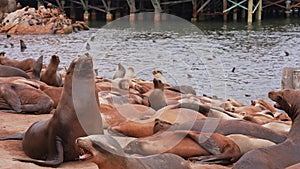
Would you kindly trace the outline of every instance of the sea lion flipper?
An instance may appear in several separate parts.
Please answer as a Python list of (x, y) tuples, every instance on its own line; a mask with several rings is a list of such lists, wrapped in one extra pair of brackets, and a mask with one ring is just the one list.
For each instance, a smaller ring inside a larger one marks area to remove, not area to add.
[(62, 139), (61, 139), (58, 137), (56, 137), (56, 148), (57, 154), (54, 156), (49, 155), (50, 158), (52, 158), (52, 160), (48, 160), (44, 161), (45, 160), (28, 159), (17, 158), (13, 158), (13, 160), (18, 160), (16, 161), (24, 162), (33, 163), (40, 166), (53, 167), (57, 167), (61, 164), (63, 163), (63, 148)]
[(32, 78), (38, 80), (40, 79), (40, 74), (42, 69), (43, 63), (43, 56), (40, 56), (37, 60), (34, 65), (33, 70), (32, 72), (33, 76)]
[(233, 163), (230, 160), (230, 158), (225, 158), (221, 156), (223, 155), (208, 155), (210, 156), (205, 156), (193, 157), (189, 158), (189, 160), (195, 162), (193, 163), (204, 164), (216, 164), (227, 165)]
[(198, 133), (196, 133), (191, 131), (191, 132), (188, 133), (188, 136), (192, 138), (195, 141), (204, 149), (208, 152), (214, 155), (219, 154), (221, 154), (221, 151), (214, 139), (211, 136), (210, 138), (211, 134), (203, 133), (196, 132)]
[(14, 86), (15, 85), (5, 84), (1, 84), (0, 89), (0, 95), (7, 103), (8, 104), (9, 104), (12, 109), (19, 113), (22, 112), (21, 105), (21, 101), (18, 94), (13, 90)]
[(1, 142), (3, 140), (22, 140), (24, 137), (25, 133), (22, 133), (18, 134), (12, 135), (0, 137)]

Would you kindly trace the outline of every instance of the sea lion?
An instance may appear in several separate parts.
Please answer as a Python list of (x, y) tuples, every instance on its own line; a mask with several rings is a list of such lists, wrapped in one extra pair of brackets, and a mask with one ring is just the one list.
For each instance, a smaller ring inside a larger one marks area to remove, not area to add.
[(27, 74), (33, 79), (36, 80), (40, 80), (40, 74), (43, 67), (43, 56), (40, 56), (36, 61), (33, 67), (33, 68), (32, 72), (28, 72)]
[(165, 125), (158, 128), (154, 126), (154, 133), (159, 131), (160, 130), (164, 129), (165, 130), (188, 130), (206, 132), (212, 132), (219, 133), (224, 135), (235, 134), (241, 134), (254, 137), (271, 141), (275, 143), (280, 143), (284, 141), (287, 137), (285, 134), (275, 132), (267, 128), (263, 127), (260, 125), (250, 122), (242, 120), (226, 120), (215, 118), (207, 118), (205, 119), (198, 119), (191, 122), (186, 122), (182, 124)]
[(161, 80), (154, 78), (153, 80), (154, 88), (149, 96), (148, 100), (149, 102), (150, 107), (157, 111), (158, 110), (166, 106), (167, 106), (166, 97), (165, 99), (164, 90), (164, 85)]
[(159, 132), (153, 135), (148, 137), (140, 138), (134, 140), (124, 147), (124, 151), (127, 153), (133, 154), (150, 155), (164, 153), (170, 153), (178, 155), (186, 159), (195, 160), (202, 163), (229, 164), (230, 164), (238, 160), (241, 155), (239, 147), (230, 139), (220, 134), (214, 133), (202, 133), (195, 131), (176, 130), (178, 131), (165, 131)]
[(17, 68), (10, 66), (0, 65), (0, 77), (9, 77), (16, 76), (23, 77), (27, 79), (31, 79), (30, 78), (26, 73), (26, 72), (18, 68)]
[(119, 78), (124, 78), (126, 71), (122, 64), (120, 62), (117, 67), (117, 69), (114, 75), (113, 76), (113, 80)]
[(25, 51), (25, 50), (27, 47), (24, 41), (22, 40), (20, 40), (20, 48), (21, 52)]
[(242, 155), (246, 153), (251, 150), (259, 148), (271, 146), (275, 145), (276, 144), (268, 140), (260, 139), (239, 134), (230, 134), (232, 135), (228, 135), (225, 137), (229, 138), (236, 143), (239, 147)]
[(160, 80), (163, 84), (167, 84), (167, 82), (165, 78), (166, 77), (164, 77), (162, 72), (158, 70), (153, 70), (152, 73), (155, 79)]
[(150, 156), (137, 158), (129, 156), (125, 154), (122, 148), (117, 141), (108, 135), (91, 135), (86, 137), (80, 137), (76, 140), (76, 144), (82, 154), (79, 158), (82, 160), (87, 160), (93, 162), (97, 165), (99, 169), (159, 169), (191, 169), (190, 165), (187, 161), (180, 157), (174, 154), (161, 154)]
[(53, 55), (50, 60), (50, 62), (47, 67), (45, 71), (45, 72), (42, 73), (41, 76), (40, 80), (43, 82), (44, 82), (49, 85), (58, 87), (62, 86), (62, 78), (58, 71), (57, 71), (59, 63), (60, 63), (59, 57), (55, 55)]
[(136, 79), (137, 78), (135, 74), (134, 68), (132, 67), (128, 67), (124, 76), (124, 78), (131, 80)]
[(0, 83), (0, 109), (11, 110), (13, 110), (18, 113), (24, 113), (45, 114), (50, 113), (53, 107), (53, 103), (52, 99), (41, 91), (37, 89), (24, 85), (12, 83)]
[(48, 87), (42, 90), (42, 91), (52, 99), (54, 103), (53, 106), (53, 108), (57, 108), (58, 105), (60, 101), (61, 96), (63, 89), (64, 88), (60, 87), (48, 86)]
[(191, 94), (196, 96), (196, 92), (194, 88), (191, 86), (186, 85), (183, 85), (179, 86), (175, 86), (167, 87), (166, 89), (178, 92), (184, 94)]
[(236, 169), (242, 168), (244, 169), (256, 167), (254, 168), (285, 168), (291, 166), (300, 162), (300, 145), (299, 143), (300, 139), (299, 135), (300, 131), (300, 115), (299, 117), (300, 111), (300, 91), (292, 89), (284, 89), (279, 91), (272, 91), (268, 93), (268, 97), (272, 100), (276, 102), (274, 106), (276, 108), (284, 110), (289, 116), (292, 120), (292, 126), (288, 135), (287, 139), (283, 142), (277, 145), (269, 147), (257, 149), (251, 151), (242, 156), (239, 161), (235, 164), (233, 168)]
[[(69, 161), (77, 159), (79, 155), (77, 147), (75, 147), (75, 139), (82, 136), (86, 136), (89, 134), (99, 134), (103, 133), (101, 121), (101, 116), (99, 110), (98, 103), (95, 98), (95, 87), (93, 70), (92, 59), (91, 57), (80, 56), (80, 57), (73, 60), (68, 69), (60, 102), (53, 116), (49, 120), (36, 122), (27, 130), (25, 134), (20, 134), (19, 138), (23, 139), (21, 144), (26, 155), (34, 159), (15, 159), (24, 162), (30, 162), (38, 165), (56, 167), (65, 161)], [(10, 139), (10, 136), (0, 138), (1, 139)]]
[(10, 59), (4, 56), (0, 56), (0, 64), (3, 65), (15, 67), (20, 69), (26, 72), (32, 71), (35, 63), (36, 62), (35, 59), (31, 58), (29, 58), (19, 61), (20, 60)]
[(202, 119), (206, 118), (205, 116), (195, 111), (188, 109), (183, 108), (175, 109), (167, 109), (170, 107), (168, 106), (156, 112), (156, 114), (144, 120), (139, 120), (133, 121), (129, 120), (121, 123), (115, 126), (111, 127), (108, 131), (115, 134), (122, 134), (127, 136), (136, 137), (144, 137), (154, 135), (153, 128), (156, 123), (156, 119), (162, 119), (172, 124), (175, 123), (179, 123), (179, 124), (187, 122), (193, 123), (192, 122), (197, 119)]

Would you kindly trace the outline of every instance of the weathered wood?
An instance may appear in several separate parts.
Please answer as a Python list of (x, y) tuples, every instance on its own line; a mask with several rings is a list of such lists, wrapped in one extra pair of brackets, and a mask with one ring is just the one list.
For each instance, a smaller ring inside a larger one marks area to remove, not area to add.
[(300, 68), (294, 68), (286, 67), (288, 68), (284, 68), (282, 72), (282, 79), (281, 83), (282, 89), (290, 88), (291, 89), (300, 89)]
[(253, 0), (248, 0), (248, 16), (247, 20), (248, 24), (251, 24), (252, 22), (252, 18), (253, 4)]
[(256, 14), (256, 19), (259, 21), (261, 21), (262, 17), (262, 0), (259, 0), (258, 3), (259, 3), (258, 6), (258, 10)]
[(227, 7), (227, 0), (223, 0), (223, 18), (224, 21), (227, 21), (227, 12), (225, 12), (224, 11), (226, 11)]

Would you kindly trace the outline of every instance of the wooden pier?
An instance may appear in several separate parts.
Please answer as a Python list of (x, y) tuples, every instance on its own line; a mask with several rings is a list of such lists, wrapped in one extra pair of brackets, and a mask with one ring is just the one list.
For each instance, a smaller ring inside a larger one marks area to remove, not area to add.
[(146, 12), (152, 11), (158, 14), (163, 12), (178, 15), (187, 19), (191, 19), (191, 21), (203, 20), (219, 16), (223, 16), (223, 20), (226, 21), (232, 18), (233, 21), (246, 19), (248, 23), (252, 23), (254, 21), (261, 21), (264, 13), (266, 16), (276, 14), (278, 15), (283, 14), (287, 17), (289, 17), (293, 14), (299, 16), (300, 0), (34, 0), (40, 5), (50, 3), (55, 5), (68, 14), (71, 18), (82, 17), (83, 20), (95, 19), (99, 20), (104, 19), (96, 16), (105, 15), (105, 19), (109, 21), (131, 13)]

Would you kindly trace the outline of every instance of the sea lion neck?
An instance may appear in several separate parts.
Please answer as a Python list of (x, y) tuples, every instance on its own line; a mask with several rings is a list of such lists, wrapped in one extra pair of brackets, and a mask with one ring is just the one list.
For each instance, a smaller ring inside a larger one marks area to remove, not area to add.
[(288, 114), (292, 120), (292, 126), (289, 133), (289, 139), (290, 137), (294, 139), (299, 139), (300, 142), (299, 134), (300, 130), (300, 114), (299, 116), (300, 111), (299, 104), (296, 105), (293, 105), (291, 108), (290, 112), (294, 112), (292, 114)]

